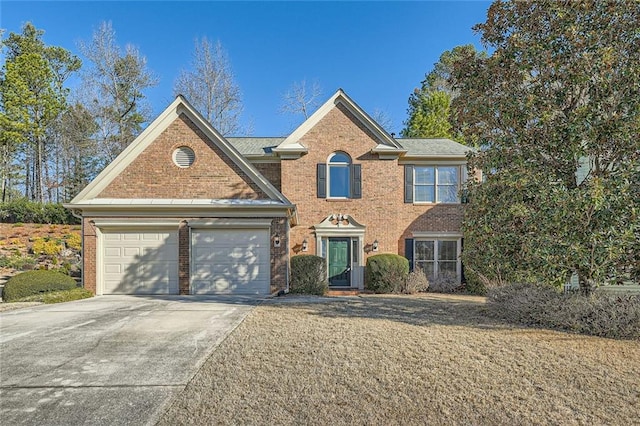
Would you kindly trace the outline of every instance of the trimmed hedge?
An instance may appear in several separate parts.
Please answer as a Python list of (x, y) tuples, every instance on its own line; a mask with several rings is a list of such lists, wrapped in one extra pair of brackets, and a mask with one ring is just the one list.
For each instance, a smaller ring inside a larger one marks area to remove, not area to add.
[(70, 211), (62, 206), (62, 204), (52, 203), (41, 203), (30, 201), (25, 198), (0, 203), (0, 221), (7, 223), (28, 223), (51, 224), (79, 224), (80, 220), (72, 215)]
[(291, 257), (291, 275), (290, 292), (293, 293), (305, 294), (324, 295), (328, 290), (327, 273), (326, 260), (321, 257), (313, 255), (299, 255)]
[(371, 256), (367, 259), (365, 270), (365, 288), (376, 293), (386, 293), (399, 292), (404, 288), (409, 271), (409, 263), (407, 259), (402, 256), (395, 254), (379, 254)]
[(640, 295), (617, 295), (595, 292), (588, 296), (584, 296), (579, 293), (562, 293), (550, 286), (525, 284), (514, 284), (488, 290), (487, 302), (488, 313), (495, 317), (526, 325), (540, 326), (605, 337), (621, 339), (640, 339)]
[(18, 274), (9, 279), (5, 285), (3, 295), (4, 301), (10, 302), (30, 296), (53, 291), (66, 290), (77, 288), (76, 282), (72, 277), (58, 272), (45, 270), (37, 270), (35, 271), (30, 271)]

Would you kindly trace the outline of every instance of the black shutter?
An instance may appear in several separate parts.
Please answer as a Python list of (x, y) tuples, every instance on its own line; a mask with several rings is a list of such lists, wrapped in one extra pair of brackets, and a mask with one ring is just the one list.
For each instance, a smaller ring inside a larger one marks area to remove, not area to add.
[(361, 164), (353, 164), (350, 166), (351, 184), (351, 198), (358, 199), (362, 197), (361, 172)]
[(405, 257), (408, 259), (409, 263), (409, 270), (412, 271), (414, 270), (414, 255), (413, 251), (414, 247), (414, 239), (405, 239)]
[(409, 165), (405, 165), (404, 188), (404, 203), (413, 203), (413, 166)]
[(322, 163), (317, 163), (317, 198), (326, 198), (326, 164)]

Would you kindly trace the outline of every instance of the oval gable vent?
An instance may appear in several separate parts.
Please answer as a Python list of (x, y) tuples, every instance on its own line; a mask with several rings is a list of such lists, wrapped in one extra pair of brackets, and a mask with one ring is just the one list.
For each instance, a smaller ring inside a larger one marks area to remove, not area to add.
[(184, 168), (190, 167), (194, 163), (195, 159), (195, 155), (194, 151), (190, 148), (186, 146), (183, 146), (176, 149), (173, 154), (173, 160), (175, 164), (179, 167)]

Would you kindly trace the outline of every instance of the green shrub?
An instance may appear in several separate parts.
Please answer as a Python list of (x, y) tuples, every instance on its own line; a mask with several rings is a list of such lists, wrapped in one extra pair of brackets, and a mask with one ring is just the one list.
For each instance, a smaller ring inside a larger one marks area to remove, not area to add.
[(75, 289), (44, 293), (41, 295), (43, 303), (48, 304), (65, 302), (93, 297), (94, 295), (91, 291), (84, 288), (73, 288)]
[(25, 297), (48, 292), (62, 290), (67, 290), (76, 288), (76, 283), (74, 279), (69, 276), (58, 272), (42, 270), (30, 271), (18, 274), (9, 279), (5, 285), (3, 299), (8, 302), (15, 301)]
[(74, 289), (47, 292), (29, 296), (13, 301), (14, 302), (39, 302), (49, 304), (65, 302), (93, 297), (94, 296), (92, 292), (83, 288), (72, 288)]
[(313, 255), (299, 255), (291, 257), (291, 275), (290, 292), (293, 293), (323, 295), (328, 291), (326, 260), (321, 257)]
[(400, 290), (401, 293), (410, 294), (414, 294), (418, 292), (425, 292), (429, 287), (429, 281), (425, 273), (422, 269), (418, 267), (409, 273), (406, 279), (404, 286)]
[(33, 253), (37, 255), (43, 254), (49, 256), (53, 256), (59, 254), (65, 247), (57, 242), (57, 241), (46, 238), (36, 238), (33, 243), (32, 248)]
[(65, 224), (75, 224), (79, 223), (79, 219), (73, 216), (70, 211), (64, 208), (62, 204), (50, 203), (41, 203), (30, 201), (25, 198), (21, 198), (0, 204), (0, 221), (7, 223), (14, 223)]
[(464, 276), (465, 280), (464, 284), (465, 286), (465, 290), (471, 293), (483, 296), (487, 294), (487, 290), (488, 286), (483, 282), (481, 278), (471, 271), (466, 268)]
[(64, 240), (68, 248), (76, 250), (81, 250), (81, 243), (82, 243), (80, 235), (75, 233), (73, 234), (67, 234), (64, 238)]
[(365, 270), (365, 288), (376, 293), (383, 293), (400, 292), (405, 284), (409, 271), (409, 264), (407, 259), (402, 256), (394, 254), (378, 254), (367, 258)]
[(596, 292), (586, 297), (578, 293), (561, 293), (556, 288), (549, 286), (525, 284), (515, 284), (488, 290), (487, 302), (488, 312), (493, 316), (505, 319), (511, 322), (537, 326), (541, 326), (604, 337), (628, 339), (640, 339), (640, 295), (618, 295)]
[(33, 257), (26, 255), (22, 255), (18, 253), (8, 256), (0, 256), (0, 267), (9, 268), (19, 270), (23, 270), (32, 269), (36, 263), (36, 261)]

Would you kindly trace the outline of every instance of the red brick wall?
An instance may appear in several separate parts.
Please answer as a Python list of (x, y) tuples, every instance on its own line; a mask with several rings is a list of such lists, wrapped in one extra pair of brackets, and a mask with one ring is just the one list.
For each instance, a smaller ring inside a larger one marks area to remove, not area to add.
[[(340, 105), (328, 113), (319, 123), (299, 140), (308, 149), (308, 153), (297, 160), (281, 160), (282, 192), (298, 209), (299, 225), (291, 229), (291, 255), (295, 255), (293, 248), (307, 238), (309, 243), (308, 253), (315, 253), (315, 239), (312, 227), (332, 213), (350, 214), (356, 221), (366, 226), (365, 244), (370, 244), (377, 239), (379, 243), (379, 253), (389, 252), (404, 255), (404, 239), (414, 231), (441, 231), (459, 232), (461, 228), (462, 206), (458, 204), (447, 205), (441, 204), (404, 204), (404, 167), (395, 160), (381, 160), (370, 152), (378, 143), (370, 132), (345, 108)], [(328, 156), (335, 151), (346, 151), (355, 163), (362, 164), (362, 199), (336, 200), (316, 198), (316, 165), (327, 161)]]
[[(177, 119), (101, 192), (97, 198), (234, 198), (253, 199), (268, 198), (239, 167), (235, 164), (183, 114)], [(174, 150), (181, 146), (189, 146), (195, 153), (195, 162), (191, 167), (181, 168), (175, 165), (172, 157)]]
[(180, 223), (178, 230), (178, 280), (179, 294), (184, 295), (188, 295), (190, 292), (190, 246), (189, 229), (187, 221), (183, 219)]
[[(288, 219), (284, 218), (276, 218), (272, 220), (271, 227), (271, 237), (270, 241), (271, 249), (271, 292), (273, 293), (287, 288), (289, 262), (287, 254), (287, 225)], [(274, 247), (274, 239), (277, 233), (280, 239), (280, 247)]]
[(83, 287), (91, 291), (95, 294), (97, 282), (96, 279), (96, 251), (97, 241), (95, 225), (90, 222), (91, 218), (84, 217), (83, 220), (83, 224), (82, 228), (83, 232), (83, 256), (82, 260), (83, 268)]
[(281, 190), (281, 168), (280, 163), (258, 163), (254, 165), (257, 169), (276, 189)]

